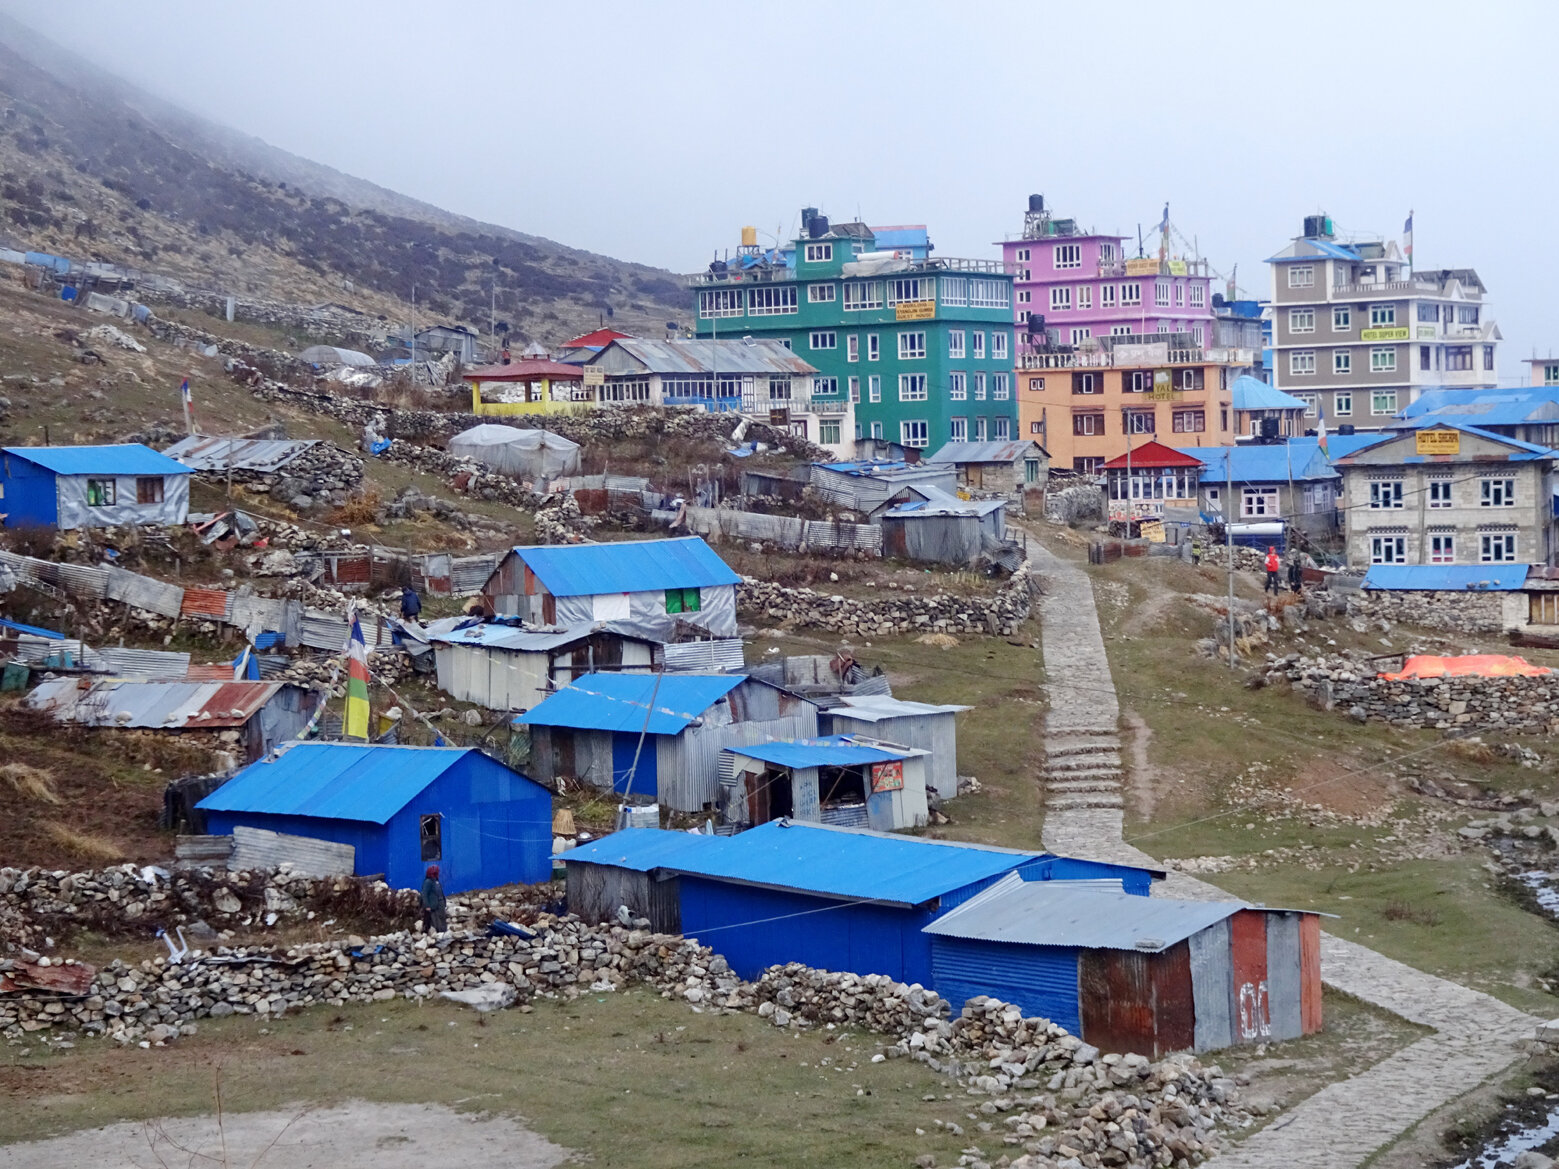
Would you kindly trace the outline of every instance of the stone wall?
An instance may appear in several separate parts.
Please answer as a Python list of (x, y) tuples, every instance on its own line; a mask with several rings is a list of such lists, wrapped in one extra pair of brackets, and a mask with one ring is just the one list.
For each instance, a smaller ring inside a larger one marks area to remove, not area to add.
[(987, 596), (961, 597), (943, 593), (920, 594), (910, 593), (889, 594), (878, 600), (866, 601), (744, 577), (737, 591), (738, 611), (763, 624), (802, 626), (824, 629), (852, 636), (866, 637), (910, 633), (982, 634), (1011, 637), (1030, 614), (1031, 582), (1025, 563), (999, 590)]
[[(1525, 594), (1517, 592), (1471, 592), (1395, 590), (1368, 590), (1349, 594), (1348, 616), (1404, 623), (1423, 628), (1466, 634), (1497, 634), (1512, 626), (1525, 624), (1525, 616), (1519, 611), (1526, 601)], [(1516, 612), (1509, 610), (1513, 599)]]
[(1393, 681), (1378, 676), (1371, 665), (1344, 657), (1313, 658), (1290, 655), (1267, 665), (1267, 681), (1285, 681), (1327, 709), (1339, 709), (1360, 722), (1377, 721), (1404, 727), (1445, 730), (1559, 735), (1559, 675), (1532, 677), (1466, 677)]

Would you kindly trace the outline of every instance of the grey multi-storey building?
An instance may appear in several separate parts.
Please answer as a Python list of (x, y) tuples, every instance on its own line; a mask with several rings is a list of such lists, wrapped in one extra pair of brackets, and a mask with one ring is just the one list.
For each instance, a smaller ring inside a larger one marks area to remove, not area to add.
[(1380, 429), (1428, 388), (1489, 389), (1497, 384), (1498, 327), (1488, 315), (1484, 287), (1473, 268), (1414, 270), (1393, 240), (1338, 241), (1329, 216), (1313, 215), (1304, 220), (1304, 234), (1268, 261), (1274, 279), (1271, 298), (1274, 385), (1307, 403), (1306, 425), (1314, 428), (1323, 409), (1330, 431), (1349, 425), (1361, 430)]

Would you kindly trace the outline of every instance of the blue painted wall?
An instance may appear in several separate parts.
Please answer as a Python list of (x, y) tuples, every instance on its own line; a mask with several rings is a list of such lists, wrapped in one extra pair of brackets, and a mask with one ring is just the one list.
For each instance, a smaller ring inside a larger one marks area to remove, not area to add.
[[(517, 883), (536, 884), (551, 880), (551, 792), (476, 752), (466, 755), (383, 825), (345, 820), (243, 812), (208, 812), (208, 832), (227, 835), (238, 824), (351, 845), (356, 849), (355, 872), (360, 875), (383, 874), (391, 888), (420, 888), (427, 863), (438, 863), (447, 894)], [(442, 854), (436, 862), (421, 860), (421, 816), (441, 815)]]
[(970, 998), (985, 994), (1021, 1007), (1026, 1015), (1046, 1018), (1081, 1036), (1077, 948), (1018, 945), (939, 936), (932, 938), (933, 963), (936, 991), (949, 1001), (956, 1014)]
[(0, 511), (5, 513), (4, 527), (55, 526), (58, 519), (58, 499), (54, 473), (16, 456), (0, 454), (0, 485), (3, 489)]

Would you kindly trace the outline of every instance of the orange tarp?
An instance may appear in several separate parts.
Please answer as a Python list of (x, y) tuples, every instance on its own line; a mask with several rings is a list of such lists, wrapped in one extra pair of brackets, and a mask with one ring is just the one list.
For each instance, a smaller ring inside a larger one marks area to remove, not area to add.
[(1496, 677), (1509, 676), (1541, 676), (1551, 674), (1552, 669), (1532, 665), (1520, 657), (1488, 654), (1445, 657), (1430, 655), (1413, 655), (1405, 658), (1404, 669), (1399, 673), (1379, 675), (1388, 680), (1468, 676)]

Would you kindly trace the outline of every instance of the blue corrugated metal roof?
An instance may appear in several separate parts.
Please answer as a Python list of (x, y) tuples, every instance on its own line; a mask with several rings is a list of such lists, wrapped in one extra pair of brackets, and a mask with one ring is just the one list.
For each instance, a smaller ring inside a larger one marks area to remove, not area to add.
[(1529, 403), (1534, 406), (1545, 403), (1559, 404), (1559, 386), (1520, 386), (1500, 389), (1469, 389), (1442, 387), (1427, 389), (1397, 415), (1401, 418), (1412, 418), (1457, 407), (1486, 404), (1504, 405), (1508, 404)]
[(654, 674), (646, 675), (591, 673), (580, 677), (513, 721), (520, 724), (637, 733), (646, 730), (646, 715), (649, 711), (648, 734), (677, 734), (747, 678), (743, 675)]
[[(1266, 262), (1277, 264), (1329, 258), (1351, 261), (1358, 261), (1361, 257), (1355, 248), (1316, 239), (1297, 240), (1288, 250), (1289, 254), (1280, 253), (1268, 258)], [(1309, 251), (1302, 250), (1306, 248), (1313, 249)]]
[(773, 821), (730, 838), (727, 849), (701, 850), (684, 862), (666, 866), (691, 875), (850, 899), (862, 899), (902, 905), (918, 905), (967, 885), (994, 877), (1047, 853), (1017, 851), (896, 836), (789, 821)]
[(698, 863), (696, 859), (714, 850), (729, 846), (731, 838), (653, 828), (634, 828), (614, 832), (602, 838), (569, 850), (558, 857), (565, 862), (595, 863), (642, 872)]
[(1371, 565), (1363, 582), (1364, 589), (1397, 590), (1472, 591), (1513, 591), (1523, 588), (1529, 572), (1528, 564), (1479, 564), (1475, 565)]
[(193, 473), (190, 468), (142, 444), (120, 444), (95, 446), (4, 447), (5, 454), (22, 458), (57, 474), (147, 475), (185, 475)]
[(1304, 410), (1308, 408), (1305, 402), (1288, 394), (1269, 384), (1249, 375), (1238, 376), (1231, 387), (1231, 400), (1233, 408), (1238, 411), (1267, 410)]
[(1396, 437), (1394, 432), (1374, 432), (1376, 433), (1328, 434), (1328, 455), (1331, 460), (1335, 461), (1365, 448)]
[(64, 640), (65, 636), (63, 633), (6, 619), (0, 619), (0, 626), (20, 633), (24, 633), (52, 640)]
[(700, 537), (600, 544), (524, 546), (513, 549), (553, 596), (562, 597), (649, 591), (671, 588), (707, 587), (738, 584), (740, 578)]
[(914, 749), (892, 750), (857, 742), (854, 736), (834, 735), (819, 738), (769, 742), (755, 745), (729, 748), (733, 753), (789, 768), (805, 768), (827, 766), (858, 766), (904, 759), (925, 753)]
[(244, 812), (384, 823), (467, 754), (470, 749), (297, 742), (286, 745), (274, 755), (248, 766), (196, 806), (209, 811)]
[(1306, 482), (1339, 478), (1318, 446), (1318, 438), (1300, 437), (1277, 444), (1252, 444), (1233, 447), (1184, 447), (1176, 449), (1201, 461), (1208, 469), (1202, 473), (1202, 482), (1209, 487), (1225, 483), (1231, 471), (1235, 483), (1280, 482), (1290, 480)]
[[(1483, 438), (1492, 442), (1512, 448), (1512, 453), (1507, 456), (1507, 461), (1533, 461), (1545, 459), (1559, 459), (1559, 451), (1519, 440), (1458, 421), (1443, 421), (1430, 424), (1423, 420), (1417, 420), (1407, 429), (1382, 436), (1382, 440), (1398, 439), (1420, 430), (1434, 428), (1449, 429)], [(1416, 455), (1405, 456), (1403, 461), (1407, 463), (1427, 462), (1430, 456)], [(1341, 456), (1333, 455), (1334, 463)]]
[(995, 942), (1094, 949), (1114, 949), (1156, 954), (1245, 908), (1245, 903), (1197, 901), (1138, 896), (1067, 881), (1025, 881), (1015, 873), (924, 927), (923, 933)]

